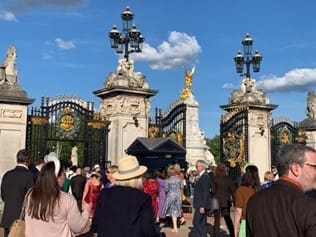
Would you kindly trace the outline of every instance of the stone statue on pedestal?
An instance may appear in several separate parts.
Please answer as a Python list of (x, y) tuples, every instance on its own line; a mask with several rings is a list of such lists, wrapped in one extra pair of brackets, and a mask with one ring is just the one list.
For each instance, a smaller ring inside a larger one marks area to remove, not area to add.
[(249, 103), (252, 104), (260, 104), (262, 105), (269, 104), (269, 100), (265, 94), (262, 90), (256, 88), (255, 80), (250, 78), (245, 78), (243, 80), (239, 90), (234, 90), (231, 94), (231, 96), (229, 100), (229, 104)]
[(17, 77), (16, 58), (16, 51), (15, 47), (11, 46), (9, 46), (7, 50), (6, 57), (4, 62), (3, 65), (0, 66), (0, 84), (6, 84), (11, 86), (15, 86), (19, 83), (17, 81)]
[(299, 127), (301, 128), (305, 128), (312, 129), (312, 128), (316, 129), (316, 96), (314, 91), (309, 91), (307, 97), (307, 104), (306, 111), (305, 111), (308, 118), (299, 123)]
[(309, 91), (308, 94), (307, 98), (307, 102), (306, 115), (307, 115), (309, 119), (314, 120), (316, 119), (316, 96), (314, 92), (315, 91)]
[(109, 88), (117, 86), (123, 87), (136, 88), (148, 89), (148, 84), (145, 79), (145, 76), (140, 72), (134, 72), (134, 64), (132, 60), (128, 60), (127, 62), (125, 58), (121, 58), (119, 62), (117, 69), (117, 73), (111, 73), (108, 75), (106, 80), (104, 84), (105, 88)]
[(78, 166), (78, 154), (77, 150), (78, 150), (76, 146), (75, 145), (72, 149), (71, 154), (71, 161), (73, 166)]
[(16, 51), (15, 47), (11, 46), (9, 46), (6, 53), (6, 57), (4, 61), (0, 66), (0, 97), (13, 98), (25, 98), (27, 97), (27, 93), (21, 89), (18, 80), (18, 72), (16, 64), (16, 57), (17, 59)]

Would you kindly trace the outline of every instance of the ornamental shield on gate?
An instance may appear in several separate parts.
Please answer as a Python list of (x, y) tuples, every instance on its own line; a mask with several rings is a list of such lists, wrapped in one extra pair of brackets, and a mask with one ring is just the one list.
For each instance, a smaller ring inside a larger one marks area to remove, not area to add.
[(223, 144), (223, 150), (224, 160), (228, 162), (230, 162), (229, 163), (231, 167), (235, 167), (237, 162), (238, 163), (239, 163), (243, 161), (244, 153), (244, 140), (241, 135), (238, 134), (230, 131), (224, 135), (222, 140)]

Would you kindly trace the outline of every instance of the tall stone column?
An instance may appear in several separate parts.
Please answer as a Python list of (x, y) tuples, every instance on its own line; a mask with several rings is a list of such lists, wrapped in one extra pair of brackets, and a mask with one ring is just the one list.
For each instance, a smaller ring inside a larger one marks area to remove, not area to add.
[(262, 181), (263, 181), (263, 177), (265, 172), (271, 170), (271, 142), (270, 127), (271, 115), (270, 111), (275, 108), (273, 105), (266, 105), (260, 106), (250, 105), (248, 112), (248, 162), (257, 165), (259, 169), (259, 174)]
[(10, 46), (7, 51), (7, 56), (4, 64), (0, 64), (0, 153), (1, 151), (0, 160), (0, 178), (8, 170), (13, 168), (16, 164), (16, 154), (20, 149), (25, 148), (26, 136), (27, 114), (27, 106), (32, 103), (33, 103), (34, 99), (27, 98), (27, 93), (21, 89), (17, 79), (17, 71), (15, 63), (16, 56), (14, 47)]
[(199, 105), (192, 93), (182, 102), (186, 104), (186, 160), (190, 167), (195, 167), (196, 161), (201, 159), (205, 160), (209, 163), (215, 163), (213, 154), (209, 153), (209, 148), (206, 144), (205, 135), (201, 131), (199, 127)]
[[(271, 111), (277, 107), (277, 105), (271, 104), (263, 91), (256, 89), (255, 80), (250, 78), (245, 78), (242, 82), (240, 90), (234, 90), (229, 99), (229, 103), (220, 107), (227, 111), (227, 113), (223, 115), (223, 120), (221, 124), (221, 132), (225, 132), (225, 134), (221, 134), (222, 143), (225, 144), (225, 139), (230, 138), (230, 141), (237, 149), (230, 149), (230, 147), (222, 146), (222, 159), (232, 165), (236, 163), (248, 162), (256, 165), (259, 169), (260, 178), (263, 182), (263, 177), (265, 172), (271, 169), (271, 139), (270, 135)], [(237, 114), (241, 112), (243, 113), (242, 121), (238, 119)], [(234, 129), (238, 126), (239, 134), (235, 134)], [(232, 150), (237, 154), (227, 154)], [(237, 126), (232, 125), (238, 122)], [(225, 128), (226, 125), (229, 128)]]
[(119, 60), (119, 63), (116, 74), (110, 73), (107, 77), (103, 88), (94, 92), (94, 94), (101, 98), (100, 109), (101, 116), (106, 116), (110, 122), (108, 138), (108, 159), (113, 164), (117, 164), (117, 161), (125, 155), (125, 151), (137, 137), (148, 137), (148, 123), (150, 108), (150, 97), (155, 95), (158, 91), (149, 89), (148, 83), (147, 83), (143, 74), (139, 72), (133, 72), (134, 66), (131, 60), (127, 61), (124, 58)]
[(215, 163), (213, 154), (209, 151), (209, 147), (206, 145), (206, 141), (205, 134), (200, 130), (199, 123), (199, 103), (195, 98), (193, 94), (192, 88), (194, 72), (195, 72), (195, 66), (190, 70), (186, 70), (184, 75), (184, 87), (181, 91), (179, 100), (174, 104), (181, 103), (185, 104), (186, 108), (186, 112), (185, 119), (186, 117), (185, 125), (186, 155), (186, 159), (189, 168), (195, 169), (195, 165), (196, 161), (201, 159), (206, 161), (210, 164)]

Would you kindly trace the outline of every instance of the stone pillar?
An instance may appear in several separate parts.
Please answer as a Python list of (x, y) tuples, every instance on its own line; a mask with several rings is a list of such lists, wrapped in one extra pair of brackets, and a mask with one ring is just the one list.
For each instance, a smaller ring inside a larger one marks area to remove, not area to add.
[(270, 110), (274, 108), (269, 105), (263, 106), (249, 106), (248, 115), (248, 162), (255, 164), (259, 169), (259, 175), (262, 182), (263, 178), (265, 172), (271, 170), (271, 146), (270, 123), (271, 119)]
[(189, 164), (189, 167), (194, 167), (197, 160), (201, 160), (201, 159), (205, 160), (209, 163), (215, 163), (213, 155), (208, 151), (208, 147), (206, 146), (206, 142), (204, 134), (200, 131), (199, 124), (199, 118), (198, 113), (199, 105), (192, 94), (183, 101), (186, 105), (186, 160)]
[(101, 116), (106, 116), (110, 122), (108, 137), (108, 159), (113, 164), (117, 164), (117, 161), (125, 155), (125, 151), (137, 137), (148, 137), (148, 123), (150, 107), (150, 100), (149, 98), (157, 93), (157, 90), (150, 90), (143, 74), (139, 72), (133, 72), (134, 66), (132, 60), (120, 59), (116, 74), (110, 73), (107, 77), (103, 88), (93, 92), (96, 95), (101, 98), (100, 109)]
[[(249, 162), (255, 164), (259, 169), (259, 175), (262, 182), (265, 171), (271, 170), (271, 144), (270, 129), (271, 111), (277, 107), (278, 105), (270, 104), (268, 99), (263, 90), (256, 89), (256, 81), (251, 78), (244, 78), (242, 82), (239, 90), (235, 90), (231, 93), (231, 97), (229, 99), (229, 103), (220, 107), (228, 112), (223, 117), (225, 118), (221, 125), (221, 131), (227, 133), (235, 133), (233, 126), (227, 126), (235, 123), (241, 123), (242, 128), (239, 128), (240, 136), (245, 138), (244, 144), (243, 144), (241, 149), (247, 151), (240, 157), (241, 159), (234, 157), (234, 154), (226, 154), (228, 157), (221, 157), (228, 162), (228, 158), (234, 162), (231, 163)], [(246, 121), (238, 121), (238, 119), (233, 116), (240, 111), (244, 111), (247, 115)], [(221, 134), (222, 143), (225, 138), (225, 134)], [(221, 154), (223, 156), (224, 152), (222, 149)], [(230, 132), (229, 128), (232, 129)]]
[(27, 115), (27, 106), (35, 100), (26, 98), (26, 93), (20, 90), (19, 88), (2, 85), (0, 88), (0, 149), (1, 153), (0, 164), (0, 177), (8, 170), (13, 168), (16, 164), (16, 154), (20, 149), (25, 148), (26, 135)]
[(20, 149), (25, 148), (26, 136), (27, 114), (27, 106), (32, 103), (33, 103), (34, 99), (27, 98), (27, 93), (21, 89), (18, 80), (18, 76), (16, 64), (16, 48), (10, 45), (7, 50), (6, 57), (3, 64), (0, 64), (0, 150), (1, 154), (0, 159), (0, 179), (6, 171), (16, 166), (16, 154)]
[(108, 138), (108, 157), (112, 164), (117, 164), (117, 161), (125, 155), (126, 155), (125, 150), (134, 142), (137, 137), (147, 137), (148, 135), (149, 99), (142, 94), (125, 94), (122, 90), (120, 94), (112, 96), (110, 91), (107, 91), (111, 94), (103, 95), (100, 108), (100, 112), (108, 117), (110, 121), (109, 131)]
[(306, 140), (305, 141), (307, 146), (309, 146), (315, 149), (316, 149), (316, 127), (315, 130), (310, 130), (305, 131)]

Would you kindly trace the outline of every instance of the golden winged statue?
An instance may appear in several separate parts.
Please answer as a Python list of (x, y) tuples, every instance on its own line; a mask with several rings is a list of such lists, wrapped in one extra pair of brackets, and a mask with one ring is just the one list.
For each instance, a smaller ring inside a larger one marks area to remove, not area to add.
[(190, 96), (191, 94), (192, 96), (192, 90), (191, 90), (193, 75), (194, 75), (195, 67), (194, 67), (190, 70), (186, 70), (185, 73), (185, 88), (181, 90), (181, 94), (180, 97), (183, 101), (184, 100)]
[(185, 87), (191, 87), (192, 85), (192, 81), (195, 70), (195, 67), (194, 67), (190, 70), (186, 70), (185, 75)]

